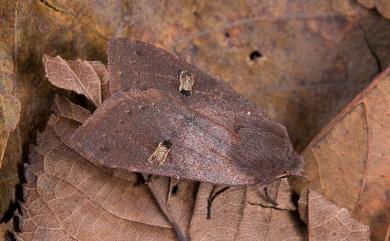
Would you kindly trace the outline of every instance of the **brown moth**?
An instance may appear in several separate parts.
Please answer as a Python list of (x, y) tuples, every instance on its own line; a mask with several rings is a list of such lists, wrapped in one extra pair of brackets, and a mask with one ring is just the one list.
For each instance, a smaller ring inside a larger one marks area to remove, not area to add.
[(227, 185), (267, 184), (284, 173), (295, 173), (301, 168), (302, 159), (294, 152), (285, 128), (269, 119), (252, 103), (234, 91), (221, 80), (208, 76), (193, 66), (166, 51), (145, 43), (123, 39), (111, 39), (108, 52), (110, 81), (109, 86), (111, 95), (81, 127), (76, 130), (71, 139), (74, 149), (86, 158), (103, 166), (164, 176), (176, 177)]

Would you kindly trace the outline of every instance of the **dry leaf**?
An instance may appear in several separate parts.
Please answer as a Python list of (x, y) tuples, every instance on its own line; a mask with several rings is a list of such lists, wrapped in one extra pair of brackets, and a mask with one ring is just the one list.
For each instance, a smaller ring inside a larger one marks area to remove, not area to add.
[(13, 134), (9, 136), (3, 158), (3, 164), (0, 170), (0, 223), (8, 221), (7, 219), (12, 218), (7, 211), (12, 211), (13, 208), (15, 208), (16, 196), (16, 186), (20, 183), (19, 176), (20, 165), (18, 161), (22, 155), (22, 149), (20, 145), (20, 140), (18, 135)]
[(51, 83), (56, 86), (63, 89), (75, 91), (76, 93), (84, 95), (86, 97), (93, 103), (97, 106), (101, 104), (101, 81), (97, 73), (92, 65), (87, 61), (80, 60), (70, 61), (66, 61), (59, 56), (52, 57), (45, 55), (43, 57), (43, 63), (45, 67), (46, 76)]
[(386, 0), (356, 0), (360, 3), (366, 7), (372, 9), (377, 9), (385, 18), (390, 19), (390, 1)]
[[(59, 26), (57, 20), (49, 19), (39, 7), (39, 1), (28, 1), (0, 0), (0, 93), (5, 101), (12, 104), (12, 111), (21, 108), (19, 123), (15, 131), (11, 133), (0, 131), (0, 136), (9, 136), (8, 141), (1, 137), (0, 144), (1, 153), (5, 149), (0, 175), (0, 222), (6, 221), (17, 206), (16, 187), (20, 181), (18, 172), (23, 165), (23, 150), (36, 128), (46, 120), (50, 107), (51, 95), (49, 93), (50, 87), (43, 78), (42, 52), (47, 52), (55, 55), (57, 50), (68, 57), (77, 56), (88, 58), (84, 53), (94, 47), (93, 56), (95, 60), (98, 53), (95, 43), (88, 42), (88, 47), (83, 46), (79, 40), (77, 45), (72, 44), (76, 35), (80, 38), (85, 38), (85, 34), (73, 25), (73, 31), (65, 33), (63, 25)], [(14, 97), (19, 100), (20, 106), (15, 102)], [(16, 115), (10, 119), (17, 120)], [(0, 123), (4, 123), (1, 116)], [(68, 48), (73, 45), (72, 50)], [(0, 105), (0, 113), (2, 108)], [(2, 216), (6, 213), (6, 217)], [(67, 49), (65, 54), (64, 49)]]
[[(0, 45), (0, 169), (1, 167), (3, 158), (10, 132), (14, 131), (19, 121), (20, 113), (20, 108), (21, 108), (19, 100), (13, 95), (14, 75), (14, 66), (13, 62), (11, 58), (5, 51), (5, 46)], [(1, 215), (1, 209), (0, 211), (0, 217)]]
[(304, 187), (308, 187), (322, 194), (339, 206), (348, 208), (352, 216), (363, 223), (370, 225), (372, 240), (379, 241), (387, 240), (390, 221), (390, 204), (389, 200), (390, 184), (390, 148), (390, 124), (389, 120), (390, 112), (388, 106), (390, 102), (390, 69), (380, 75), (339, 114), (311, 143), (302, 154), (306, 162), (303, 174), (306, 178), (296, 178), (293, 183), (296, 189), (300, 190)]
[[(260, 204), (268, 202), (258, 192), (259, 185), (246, 187), (230, 187), (216, 186), (206, 183), (201, 183), (199, 189), (195, 208), (190, 230), (191, 240), (235, 240), (239, 241), (244, 240), (259, 240), (263, 241), (274, 240), (305, 240), (305, 234), (301, 227), (298, 219), (292, 215), (291, 211), (287, 210), (264, 207)], [(287, 181), (283, 180), (280, 184), (278, 180), (269, 191), (270, 196), (274, 198), (277, 203), (288, 203), (292, 201), (284, 198), (290, 196), (283, 191), (289, 190)]]
[[(269, 184), (276, 176), (286, 173), (298, 171), (302, 160), (294, 153), (284, 127), (271, 121), (252, 104), (218, 80), (204, 74), (197, 69), (165, 51), (143, 43), (120, 39), (113, 39), (109, 45), (110, 92), (117, 92), (100, 106), (90, 119), (73, 134), (74, 149), (90, 160), (105, 166), (152, 174), (233, 185), (258, 183)], [(189, 97), (179, 91), (180, 80), (177, 75), (182, 71), (192, 72), (195, 82), (192, 93)], [(118, 90), (130, 90), (123, 93)], [(136, 91), (136, 89), (148, 91)]]
[(269, 197), (271, 197), (275, 206), (271, 206), (263, 196), (259, 194), (259, 186), (247, 187), (246, 194), (246, 201), (238, 233), (235, 239), (239, 241), (244, 240), (250, 241), (255, 240), (261, 241), (276, 240), (302, 241), (306, 240), (306, 233), (301, 223), (292, 211), (296, 209), (292, 199), (292, 190), (285, 177), (283, 179), (274, 183), (268, 189), (267, 193)]
[(0, 103), (0, 240), (3, 240), (3, 234), (9, 226), (4, 224), (6, 222), (10, 222), (9, 218), (12, 218), (12, 210), (15, 206), (16, 198), (16, 187), (19, 182), (19, 178), (18, 174), (19, 164), (22, 155), (21, 148), (19, 141), (19, 130), (16, 130), (18, 122), (19, 122), (21, 107), (19, 100), (14, 96), (15, 74), (15, 68), (12, 56), (12, 50), (7, 44), (8, 39), (2, 36), (8, 35), (5, 31), (13, 23), (11, 22), (3, 22), (3, 16), (8, 18), (7, 14), (3, 14), (3, 9), (1, 1), (0, 3), (0, 12), (2, 13), (0, 17)]
[(4, 155), (10, 133), (16, 129), (16, 126), (19, 121), (19, 117), (21, 109), (20, 103), (18, 99), (11, 95), (4, 95), (0, 94), (0, 150), (0, 168), (1, 168)]
[(300, 207), (300, 209), (307, 209), (308, 221), (308, 241), (332, 241), (336, 240), (355, 241), (369, 241), (370, 230), (368, 226), (360, 223), (352, 218), (350, 216), (346, 208), (339, 208), (311, 189), (305, 192), (306, 195), (301, 195), (301, 199), (307, 199), (301, 203), (302, 205), (306, 204), (306, 207)]
[(93, 67), (99, 78), (101, 83), (101, 91), (102, 101), (110, 97), (109, 86), (109, 74), (107, 69), (105, 65), (99, 61), (88, 61), (91, 66)]
[[(71, 133), (80, 124), (74, 120), (52, 115), (44, 132), (37, 137), (37, 147), (31, 147), (30, 160), (26, 175), (28, 183), (25, 187), (25, 202), (22, 206), (23, 220), (21, 224), (22, 233), (17, 234), (18, 240), (62, 240), (66, 239), (87, 240), (91, 239), (98, 240), (138, 240), (137, 237), (142, 237), (142, 240), (174, 240), (175, 236), (170, 225), (161, 212), (144, 184), (137, 183), (135, 174), (124, 179), (116, 175), (109, 170), (95, 166), (64, 145)], [(66, 116), (71, 116), (68, 112)]]
[(195, 199), (199, 183), (189, 180), (155, 176), (146, 175), (146, 182), (161, 209), (172, 225), (172, 227), (175, 231), (178, 238), (180, 241), (189, 240), (189, 228), (195, 202)]
[(6, 95), (2, 94), (4, 95), (0, 95), (0, 106), (2, 107), (0, 128), (4, 130), (12, 131), (16, 129), (17, 124), (19, 120), (20, 110), (20, 103), (17, 98), (11, 95)]
[(58, 95), (55, 95), (54, 100), (54, 102), (52, 106), (52, 110), (59, 116), (61, 116), (69, 119), (78, 121), (80, 123), (84, 123), (85, 120), (90, 117), (91, 113), (87, 110), (80, 106), (73, 103), (67, 98), (62, 97)]
[(0, 240), (5, 241), (12, 241), (12, 239), (10, 239), (10, 236), (12, 236), (12, 233), (8, 231), (11, 230), (12, 230), (12, 222), (10, 221), (7, 223), (0, 223)]
[(301, 191), (300, 196), (300, 197), (298, 201), (298, 208), (300, 217), (303, 222), (307, 225), (308, 223), (308, 212), (307, 208), (308, 202), (308, 193), (309, 189), (305, 188)]
[(192, 217), (190, 231), (190, 236), (191, 240), (234, 240), (237, 233), (242, 213), (243, 213), (243, 205), (245, 201), (245, 187), (233, 187), (229, 188), (225, 186), (215, 185), (208, 183), (200, 183), (196, 198), (196, 202), (193, 216)]
[[(106, 39), (114, 35), (129, 36), (133, 38), (147, 40), (186, 57), (188, 61), (196, 63), (201, 69), (213, 74), (219, 74), (243, 95), (254, 101), (273, 117), (287, 125), (294, 142), (301, 146), (305, 144), (322, 124), (328, 119), (361, 88), (370, 81), (372, 75), (382, 66), (386, 66), (389, 58), (388, 43), (388, 23), (375, 13), (357, 8), (354, 1), (337, 0), (333, 1), (314, 1), (307, 5), (305, 1), (263, 1), (201, 2), (163, 1), (150, 4), (144, 2), (110, 1), (102, 5), (93, 0), (81, 1), (46, 0), (40, 1), (26, 1), (0, 0), (1, 13), (0, 31), (5, 42), (10, 42), (18, 47), (9, 51), (17, 54), (19, 75), (18, 80), (18, 96), (23, 106), (21, 136), (25, 143), (31, 129), (41, 120), (43, 111), (49, 108), (46, 88), (42, 76), (41, 53), (49, 53), (53, 56), (60, 54), (64, 57), (105, 60), (105, 49)], [(256, 50), (263, 56), (251, 62), (249, 57)], [(7, 22), (2, 19), (12, 15), (16, 17)], [(366, 35), (360, 30), (359, 23), (366, 30)]]

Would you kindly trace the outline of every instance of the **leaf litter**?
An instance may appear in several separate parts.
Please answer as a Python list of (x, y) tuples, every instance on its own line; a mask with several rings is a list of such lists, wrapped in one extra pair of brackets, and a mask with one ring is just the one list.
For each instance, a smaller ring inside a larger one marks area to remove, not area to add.
[[(30, 147), (30, 162), (26, 172), (27, 182), (25, 186), (25, 202), (22, 206), (21, 227), (22, 232), (15, 234), (18, 240), (86, 240), (91, 237), (97, 240), (136, 240), (138, 236), (145, 240), (221, 240), (305, 240), (307, 234), (305, 228), (296, 215), (296, 206), (293, 200), (293, 192), (286, 179), (275, 176), (269, 180), (266, 186), (262, 183), (250, 186), (231, 186), (208, 183), (148, 174), (140, 175), (120, 166), (109, 166), (86, 159), (74, 151), (74, 132), (91, 120), (96, 113), (91, 115), (87, 110), (64, 97), (56, 96), (53, 108), (54, 113), (50, 118), (43, 133), (37, 136), (37, 144)], [(109, 100), (103, 98), (103, 105), (120, 92), (111, 90)], [(152, 91), (135, 91), (136, 95), (142, 95)], [(321, 222), (321, 217), (314, 216), (313, 222)], [(137, 102), (137, 111), (143, 110), (144, 104), (140, 107)], [(132, 89), (125, 91), (133, 97)], [(168, 96), (167, 90), (162, 89), (162, 93)], [(127, 205), (142, 205), (132, 208)], [(140, 201), (130, 201), (138, 198)], [(368, 231), (367, 226), (361, 225)], [(97, 111), (103, 107), (99, 105)]]
[[(107, 2), (103, 10), (102, 6), (91, 2), (39, 1), (18, 1), (16, 9), (12, 9), (13, 1), (6, 1), (1, 6), (3, 14), (1, 18), (11, 16), (15, 13), (15, 29), (18, 33), (14, 38), (5, 21), (0, 23), (2, 36), (15, 40), (18, 68), (21, 75), (18, 79), (17, 86), (18, 95), (23, 107), (21, 127), (22, 140), (26, 140), (25, 132), (33, 127), (40, 118), (36, 112), (46, 108), (47, 90), (43, 80), (42, 71), (32, 66), (41, 66), (41, 53), (49, 53), (52, 57), (61, 54), (65, 58), (104, 59), (105, 40), (93, 33), (109, 38), (114, 30), (119, 35), (135, 38), (154, 43), (183, 56), (189, 61), (195, 63), (208, 73), (221, 74), (232, 86), (264, 109), (274, 118), (282, 122), (287, 126), (295, 144), (298, 139), (300, 146), (312, 137), (319, 127), (337, 112), (339, 107), (350, 100), (348, 96), (352, 96), (368, 82), (379, 67), (386, 66), (388, 61), (386, 48), (386, 24), (375, 11), (367, 11), (351, 1), (318, 1), (308, 4), (305, 0), (287, 4), (284, 0), (265, 4), (257, 2), (233, 1), (224, 5), (230, 6), (233, 2), (239, 11), (232, 12), (220, 4), (208, 3), (180, 3), (181, 8), (190, 11), (179, 11), (175, 8), (167, 7), (165, 3), (153, 5), (138, 3), (122, 6), (124, 1)], [(230, 188), (224, 186), (215, 189), (206, 201), (210, 204)], [(132, 175), (123, 170), (117, 170), (114, 174), (133, 181)], [(249, 60), (248, 53), (261, 53), (255, 60)], [(21, 158), (17, 155), (9, 155), (8, 160), (17, 160)], [(303, 6), (304, 19), (298, 19), (295, 10), (301, 15)], [(204, 17), (210, 13), (221, 21)], [(16, 149), (12, 146), (7, 153), (12, 153)], [(7, 173), (17, 173), (6, 169), (2, 168)], [(172, 190), (179, 190), (175, 186), (172, 181)], [(131, 24), (125, 24), (128, 18), (131, 18)], [(15, 140), (16, 147), (20, 140)], [(340, 95), (339, 90), (345, 94)], [(271, 201), (271, 206), (276, 204)]]

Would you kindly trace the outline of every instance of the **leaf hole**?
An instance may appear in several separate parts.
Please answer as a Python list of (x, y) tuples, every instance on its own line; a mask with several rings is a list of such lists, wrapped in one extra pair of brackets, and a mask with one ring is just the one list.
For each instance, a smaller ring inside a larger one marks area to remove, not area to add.
[(257, 59), (262, 57), (262, 54), (257, 50), (252, 51), (249, 55), (249, 57), (251, 61), (255, 61)]

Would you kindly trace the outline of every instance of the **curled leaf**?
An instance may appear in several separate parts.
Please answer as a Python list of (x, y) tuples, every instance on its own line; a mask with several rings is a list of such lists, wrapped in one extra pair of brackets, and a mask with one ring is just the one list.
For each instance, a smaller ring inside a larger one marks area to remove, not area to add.
[(73, 91), (86, 97), (93, 103), (97, 106), (101, 104), (101, 81), (98, 75), (92, 65), (87, 61), (81, 60), (69, 61), (63, 60), (60, 56), (52, 57), (45, 55), (43, 57), (43, 62), (45, 69), (46, 75), (49, 81), (54, 85), (60, 88)]
[(69, 119), (78, 121), (80, 123), (84, 123), (84, 121), (92, 114), (87, 110), (85, 109), (80, 106), (73, 103), (66, 98), (62, 97), (58, 95), (55, 95), (54, 102), (52, 108), (52, 110), (58, 115), (56, 116), (61, 116)]

